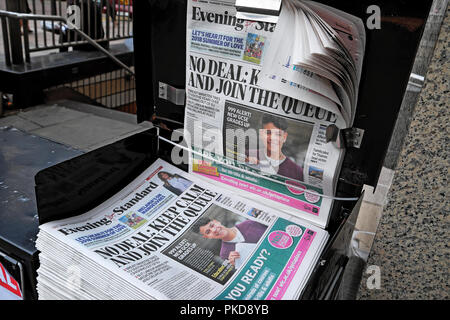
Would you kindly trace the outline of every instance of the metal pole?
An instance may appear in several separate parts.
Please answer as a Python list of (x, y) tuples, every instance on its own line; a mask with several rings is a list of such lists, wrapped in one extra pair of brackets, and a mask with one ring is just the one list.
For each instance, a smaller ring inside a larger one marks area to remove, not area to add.
[(51, 15), (57, 15), (57, 11), (56, 0), (51, 0)]

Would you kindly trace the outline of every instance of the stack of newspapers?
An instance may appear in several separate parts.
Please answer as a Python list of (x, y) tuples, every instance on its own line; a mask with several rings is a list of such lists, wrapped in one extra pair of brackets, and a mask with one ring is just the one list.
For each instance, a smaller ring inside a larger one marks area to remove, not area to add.
[(41, 225), (37, 243), (40, 261), (37, 290), (40, 299), (167, 299), (186, 300), (223, 299), (230, 300), (253, 299), (298, 299), (328, 238), (327, 232), (305, 221), (245, 199), (196, 178), (161, 160), (157, 161), (120, 192), (100, 206), (82, 215)]
[(238, 18), (233, 0), (188, 2), (186, 77), (186, 102), (184, 132), (185, 143), (193, 150), (190, 156), (190, 172), (200, 177), (234, 191), (239, 190), (240, 194), (306, 219), (323, 228), (327, 228), (345, 150), (326, 140), (327, 127), (332, 126), (341, 129), (350, 128), (354, 119), (365, 44), (365, 30), (361, 19), (319, 3), (289, 0), (283, 1), (277, 22), (255, 21)]
[(318, 3), (289, 0), (283, 1), (278, 19), (249, 20), (238, 17), (234, 0), (195, 1), (187, 0), (186, 100), (183, 149), (187, 154), (189, 173), (184, 172), (162, 160), (158, 160), (115, 196), (85, 214), (41, 225), (36, 245), (41, 254), (37, 288), (40, 299), (188, 299), (257, 300), (299, 299), (329, 238), (326, 230), (332, 210), (336, 186), (344, 151), (326, 140), (326, 130), (331, 125), (344, 129), (350, 127), (354, 119), (365, 44), (364, 26), (358, 18)]

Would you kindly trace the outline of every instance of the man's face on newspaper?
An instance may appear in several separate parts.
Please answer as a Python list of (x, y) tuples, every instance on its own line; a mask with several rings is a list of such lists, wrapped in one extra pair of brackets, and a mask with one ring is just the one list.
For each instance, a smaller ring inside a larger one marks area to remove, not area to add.
[(213, 239), (222, 239), (227, 236), (229, 232), (228, 228), (224, 227), (219, 221), (215, 220), (211, 220), (209, 223), (199, 228), (200, 230), (200, 234), (202, 234), (204, 238)]
[(274, 159), (281, 157), (282, 153), (282, 148), (287, 139), (288, 133), (278, 128), (271, 122), (266, 124), (265, 124), (259, 133), (265, 148), (267, 156)]

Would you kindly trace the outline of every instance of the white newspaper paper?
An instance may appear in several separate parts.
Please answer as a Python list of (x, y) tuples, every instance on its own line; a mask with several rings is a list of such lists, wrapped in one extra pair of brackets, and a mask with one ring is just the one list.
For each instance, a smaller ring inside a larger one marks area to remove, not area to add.
[(37, 243), (41, 264), (38, 273), (38, 291), (41, 299), (66, 298), (91, 299), (101, 298), (110, 299), (222, 299), (229, 300), (252, 299), (294, 299), (299, 297), (328, 237), (326, 232), (298, 218), (278, 212), (230, 193), (196, 178), (161, 160), (158, 160), (127, 187), (97, 208), (80, 216), (41, 225)]

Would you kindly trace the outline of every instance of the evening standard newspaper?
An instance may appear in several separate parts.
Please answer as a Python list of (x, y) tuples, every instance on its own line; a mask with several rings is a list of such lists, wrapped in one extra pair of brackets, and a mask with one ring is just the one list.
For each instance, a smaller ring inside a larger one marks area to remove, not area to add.
[(259, 86), (266, 55), (272, 44), (280, 41), (273, 38), (277, 24), (237, 19), (233, 0), (213, 1), (188, 1), (187, 11), (186, 109), (185, 114), (185, 137), (193, 150), (190, 157), (190, 172), (208, 180), (219, 182), (227, 188), (241, 192), (243, 196), (256, 197), (265, 204), (302, 217), (322, 227), (326, 227), (332, 206), (337, 180), (342, 162), (344, 151), (332, 143), (326, 143), (326, 128), (333, 124), (340, 128), (346, 128), (346, 123), (336, 102), (338, 98), (330, 81), (307, 71), (301, 73), (302, 85), (286, 84), (295, 92), (295, 97), (281, 94), (278, 87), (273, 92)]
[(41, 225), (36, 244), (41, 253), (37, 287), (40, 299), (221, 299), (225, 300), (258, 299), (295, 299), (299, 297), (328, 238), (327, 232), (300, 219), (271, 209), (240, 197), (182, 171), (162, 160), (157, 160), (127, 187), (95, 209), (82, 215)]

